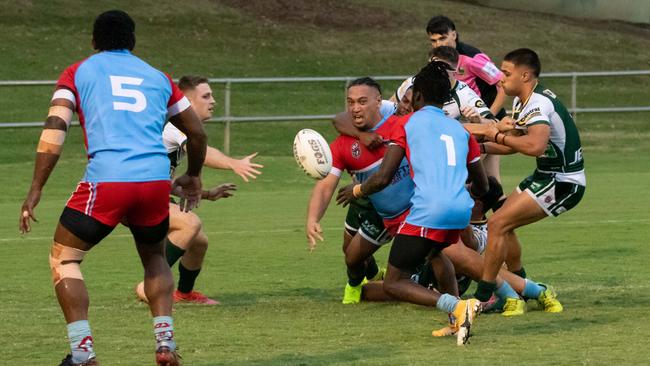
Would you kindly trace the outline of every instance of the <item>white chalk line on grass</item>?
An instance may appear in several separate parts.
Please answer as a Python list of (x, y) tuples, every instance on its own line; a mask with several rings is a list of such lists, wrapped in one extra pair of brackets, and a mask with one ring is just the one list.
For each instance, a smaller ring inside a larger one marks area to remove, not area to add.
[[(617, 224), (640, 223), (650, 223), (650, 218), (644, 218), (642, 219), (614, 220), (583, 220), (561, 221), (542, 221), (540, 224), (569, 226), (574, 225), (601, 224)], [(302, 234), (302, 229), (290, 228), (284, 229), (240, 230), (230, 230), (206, 231), (206, 234), (211, 235), (231, 235), (254, 234), (264, 234), (283, 233), (294, 232)], [(39, 240), (51, 240), (53, 236), (33, 236), (25, 235), (21, 237), (5, 238), (0, 238), (0, 242), (5, 242), (23, 240), (28, 240), (32, 241)], [(128, 233), (129, 234), (112, 234), (108, 237), (126, 238), (130, 238), (132, 234)], [(330, 231), (341, 230), (344, 226), (339, 226), (337, 227), (329, 227), (321, 228), (325, 231)]]

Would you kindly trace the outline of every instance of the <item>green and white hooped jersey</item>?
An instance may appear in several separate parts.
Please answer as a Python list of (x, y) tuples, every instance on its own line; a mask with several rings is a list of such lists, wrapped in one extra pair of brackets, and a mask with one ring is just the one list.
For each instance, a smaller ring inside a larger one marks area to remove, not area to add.
[(462, 117), (461, 110), (466, 107), (470, 107), (476, 110), (481, 117), (491, 116), (490, 110), (483, 101), (468, 85), (461, 81), (457, 81), (451, 92), (452, 99), (445, 103), (443, 107), (443, 110), (448, 117), (458, 120)]
[(552, 91), (538, 84), (535, 88), (526, 105), (522, 107), (518, 96), (513, 101), (513, 116), (516, 128), (526, 133), (529, 127), (538, 124), (546, 124), (550, 126), (550, 136), (547, 147), (544, 153), (536, 158), (538, 171), (546, 173), (554, 173), (557, 181), (577, 184), (582, 186), (586, 185), (581, 144), (579, 135), (576, 125), (568, 111)]

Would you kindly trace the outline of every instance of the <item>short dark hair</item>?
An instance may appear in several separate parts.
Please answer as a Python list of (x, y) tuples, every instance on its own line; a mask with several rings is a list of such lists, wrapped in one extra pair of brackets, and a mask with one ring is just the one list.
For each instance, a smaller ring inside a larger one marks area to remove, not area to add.
[(427, 25), (426, 30), (428, 34), (445, 34), (452, 30), (456, 30), (454, 22), (446, 16), (438, 15), (440, 16), (435, 16), (430, 19)]
[(441, 61), (433, 61), (420, 70), (420, 72), (415, 76), (413, 88), (414, 98), (416, 93), (420, 93), (424, 100), (425, 104), (433, 104), (438, 106), (442, 105), (451, 98), (450, 89), (451, 91), (451, 85), (447, 71), (448, 65)]
[(541, 63), (539, 58), (536, 52), (531, 49), (527, 48), (520, 48), (515, 50), (514, 50), (505, 55), (504, 60), (511, 62), (516, 66), (523, 65), (530, 67), (533, 71), (535, 77), (539, 77), (541, 70)]
[(353, 86), (364, 85), (374, 88), (378, 91), (380, 95), (382, 95), (382, 91), (381, 87), (379, 83), (373, 79), (369, 77), (362, 77), (351, 81), (348, 85), (347, 88), (348, 89)]
[(208, 78), (202, 76), (194, 75), (186, 75), (179, 78), (178, 86), (182, 91), (186, 91), (195, 89), (199, 84), (208, 83)]
[(100, 14), (95, 20), (93, 28), (93, 37), (95, 49), (99, 51), (104, 51), (122, 49), (134, 50), (135, 42), (135, 24), (131, 17), (126, 12), (119, 10), (112, 10)]
[(443, 60), (450, 62), (452, 64), (457, 64), (459, 59), (459, 55), (458, 51), (454, 48), (447, 46), (439, 46), (441, 47), (432, 48), (429, 52), (429, 57), (430, 59), (434, 57)]

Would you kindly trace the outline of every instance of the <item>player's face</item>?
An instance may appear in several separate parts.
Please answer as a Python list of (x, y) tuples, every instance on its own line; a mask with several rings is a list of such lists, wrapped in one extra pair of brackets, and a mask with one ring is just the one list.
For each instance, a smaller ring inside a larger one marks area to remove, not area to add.
[(377, 89), (366, 85), (355, 85), (348, 88), (347, 95), (347, 110), (351, 113), (355, 127), (362, 129), (366, 129), (370, 127), (372, 122), (379, 114), (379, 110), (381, 101), (381, 97)]
[(436, 48), (442, 46), (448, 46), (456, 49), (456, 41), (457, 35), (455, 30), (450, 30), (449, 32), (442, 34), (435, 33), (435, 34), (428, 33), (429, 39), (431, 43), (432, 48)]
[(503, 61), (501, 65), (501, 71), (503, 72), (504, 76), (501, 81), (502, 86), (506, 95), (511, 96), (517, 96), (521, 90), (523, 86), (524, 82), (524, 76), (521, 69), (516, 67), (512, 62), (507, 61)]
[(397, 113), (399, 115), (405, 115), (410, 113), (413, 112), (412, 101), (413, 91), (412, 93), (412, 88), (409, 88), (405, 93), (404, 95), (398, 104)]
[(210, 86), (206, 82), (198, 85), (192, 90), (185, 91), (185, 94), (189, 100), (194, 110), (201, 121), (205, 121), (211, 118), (214, 110), (215, 103)]

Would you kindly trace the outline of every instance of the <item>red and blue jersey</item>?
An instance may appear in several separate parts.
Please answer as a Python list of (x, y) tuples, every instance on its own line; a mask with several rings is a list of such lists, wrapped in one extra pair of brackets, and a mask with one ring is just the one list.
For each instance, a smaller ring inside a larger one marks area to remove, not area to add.
[(71, 101), (74, 105), (84, 132), (87, 154), (89, 159), (83, 181), (90, 182), (143, 182), (169, 179), (170, 164), (162, 137), (163, 125), (168, 118), (181, 112), (189, 107), (190, 103), (167, 75), (151, 66), (126, 50), (113, 50), (98, 53), (67, 68), (62, 74), (57, 83), (57, 90), (54, 94), (53, 99), (63, 98)]
[(440, 229), (462, 229), (468, 225), (474, 203), (465, 187), (465, 183), (468, 176), (467, 165), (481, 159), (478, 143), (456, 120), (446, 117), (442, 109), (431, 106), (426, 106), (411, 115), (398, 120), (390, 136), (391, 142), (404, 148), (410, 167), (411, 175), (415, 184), (414, 193), (411, 199), (412, 207), (406, 219), (406, 223), (427, 228)]
[[(332, 152), (332, 169), (329, 173), (340, 176), (342, 171), (346, 170), (362, 183), (378, 170), (382, 162), (386, 150), (385, 146), (372, 150), (361, 144), (357, 138), (344, 135), (340, 135), (329, 145)], [(368, 196), (378, 214), (384, 218), (392, 218), (398, 216), (409, 208), (414, 185), (409, 174), (409, 168), (407, 160), (403, 159), (390, 184), (381, 191)], [(391, 115), (383, 119), (372, 129), (386, 140), (393, 127), (401, 117)]]

